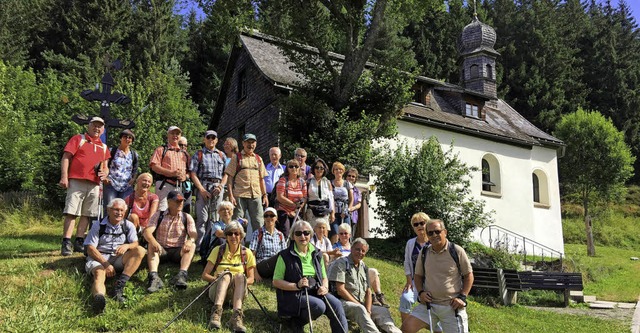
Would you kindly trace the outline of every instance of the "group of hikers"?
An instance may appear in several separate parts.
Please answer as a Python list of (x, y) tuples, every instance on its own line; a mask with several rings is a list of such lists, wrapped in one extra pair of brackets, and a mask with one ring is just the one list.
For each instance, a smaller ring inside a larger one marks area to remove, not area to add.
[[(166, 261), (178, 263), (180, 270), (169, 282), (175, 289), (186, 289), (188, 285), (188, 270), (197, 253), (205, 266), (200, 278), (208, 282), (208, 295), (213, 304), (208, 325), (210, 329), (220, 329), (225, 300), (232, 305), (232, 314), (227, 325), (235, 332), (245, 332), (243, 306), (251, 285), (269, 280), (276, 292), (278, 315), (300, 332), (323, 314), (328, 317), (332, 332), (348, 332), (348, 320), (365, 332), (416, 332), (423, 328), (438, 332), (468, 332), (466, 297), (473, 283), (472, 269), (464, 249), (448, 241), (445, 223), (422, 212), (412, 215), (410, 222), (416, 236), (406, 242), (404, 265), (406, 283), (400, 297), (401, 328), (395, 325), (381, 288), (379, 271), (363, 263), (370, 246), (364, 238), (352, 238), (352, 232), (357, 225), (361, 196), (355, 184), (359, 172), (354, 168), (347, 169), (339, 161), (332, 164), (332, 181), (327, 178), (329, 171), (327, 163), (318, 157), (311, 165), (306, 165), (307, 153), (302, 147), (295, 150), (295, 157), (281, 165), (281, 150), (276, 146), (269, 150), (269, 162), (266, 166), (256, 152), (257, 136), (247, 133), (242, 138), (242, 150), (233, 138), (225, 139), (222, 151), (217, 149), (218, 137), (216, 131), (208, 130), (203, 135), (203, 146), (191, 156), (180, 128), (172, 125), (167, 131), (167, 143), (155, 149), (149, 164), (151, 172), (138, 174), (140, 156), (131, 146), (136, 137), (128, 128), (119, 133), (120, 145), (110, 149), (99, 139), (104, 130), (104, 119), (92, 117), (85, 133), (73, 136), (65, 146), (62, 158), (60, 186), (67, 190), (61, 255), (66, 256), (83, 251), (86, 256), (86, 271), (92, 278), (93, 310), (102, 313), (106, 305), (105, 280), (118, 274), (113, 291), (113, 299), (125, 302), (124, 287), (146, 257), (148, 266), (147, 291), (152, 294), (165, 286), (158, 272), (159, 264)], [(195, 194), (195, 221), (190, 213), (191, 193)], [(71, 239), (77, 216), (79, 219), (75, 241)], [(105, 209), (106, 216), (89, 223)], [(252, 235), (244, 239), (250, 223)]]

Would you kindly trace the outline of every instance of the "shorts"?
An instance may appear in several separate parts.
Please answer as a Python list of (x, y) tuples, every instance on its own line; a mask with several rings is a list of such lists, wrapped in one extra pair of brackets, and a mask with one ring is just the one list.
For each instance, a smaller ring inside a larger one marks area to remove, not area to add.
[(88, 180), (74, 179), (69, 179), (69, 184), (66, 195), (65, 208), (63, 214), (75, 216), (82, 216), (91, 217), (99, 215), (99, 185)]
[(181, 253), (182, 247), (173, 247), (169, 248), (162, 248), (159, 259), (160, 259), (160, 262), (170, 261), (176, 263), (180, 263), (181, 261), (182, 255)]
[[(456, 332), (467, 333), (469, 332), (468, 321), (468, 317), (465, 308), (461, 309), (456, 312), (450, 305), (431, 304), (431, 320), (434, 328), (434, 332), (439, 332), (440, 327), (445, 332)], [(411, 313), (411, 315), (428, 324), (429, 322), (429, 315), (427, 306), (423, 304), (420, 304), (415, 307)]]
[(159, 198), (158, 211), (164, 211), (168, 209), (168, 205), (167, 198), (168, 194), (177, 187), (166, 181), (155, 181), (155, 193)]
[[(117, 273), (124, 271), (123, 255), (119, 256), (108, 254), (102, 254), (103, 258), (105, 259), (113, 266)], [(87, 274), (92, 275), (95, 268), (99, 267), (103, 267), (101, 263), (97, 261), (90, 257), (88, 257), (85, 266), (85, 270)]]

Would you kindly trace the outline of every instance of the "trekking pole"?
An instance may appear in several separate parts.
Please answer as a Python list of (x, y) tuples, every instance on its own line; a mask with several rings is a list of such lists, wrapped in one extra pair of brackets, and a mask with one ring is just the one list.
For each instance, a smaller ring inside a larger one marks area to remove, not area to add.
[(335, 319), (339, 324), (341, 328), (344, 333), (348, 333), (348, 331), (342, 324), (342, 323), (337, 316), (336, 312), (335, 311), (328, 300), (325, 294), (323, 297), (327, 305), (331, 311)]
[(279, 330), (277, 326), (275, 326), (277, 320), (273, 320), (273, 318), (268, 314), (266, 310), (259, 301), (258, 299), (252, 290), (247, 286), (247, 289), (254, 299), (260, 308), (267, 318), (269, 318), (273, 324), (275, 329), (277, 329), (274, 331), (278, 331)]
[(311, 312), (310, 309), (308, 291), (308, 287), (306, 287), (304, 288), (305, 292), (306, 300), (309, 319), (309, 329), (310, 333), (313, 333), (312, 320)]
[(159, 332), (162, 332), (167, 328), (175, 321), (191, 306), (210, 289), (221, 277), (225, 275), (226, 274), (220, 274), (215, 280), (208, 284), (202, 292), (193, 300), (181, 311), (162, 328)]
[(432, 324), (431, 306), (431, 303), (429, 302), (427, 302), (426, 305), (427, 306), (429, 322), (430, 332), (433, 333), (434, 331)]

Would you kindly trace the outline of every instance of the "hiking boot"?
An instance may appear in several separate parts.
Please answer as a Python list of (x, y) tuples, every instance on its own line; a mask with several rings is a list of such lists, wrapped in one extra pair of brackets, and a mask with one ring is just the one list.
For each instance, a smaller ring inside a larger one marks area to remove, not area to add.
[(172, 280), (172, 284), (175, 288), (180, 289), (186, 289), (187, 287), (187, 273), (184, 271), (180, 271)]
[(212, 312), (208, 325), (209, 329), (220, 329), (221, 327), (221, 318), (223, 311), (223, 310), (222, 306), (218, 305), (214, 305), (212, 308)]
[(242, 309), (238, 309), (233, 311), (233, 314), (231, 318), (228, 323), (228, 326), (235, 332), (242, 332), (242, 333), (246, 332), (246, 328), (243, 324), (243, 319), (244, 315)]
[(380, 294), (376, 294), (374, 298), (380, 303), (380, 306), (382, 306), (386, 308), (389, 308), (390, 306), (386, 301), (383, 293), (378, 293)]
[(84, 239), (78, 238), (76, 238), (73, 244), (73, 250), (76, 252), (80, 253), (84, 252)]
[(61, 250), (61, 255), (64, 256), (68, 256), (72, 254), (73, 252), (73, 245), (70, 240), (64, 240), (62, 241)]
[(382, 306), (382, 305), (378, 300), (375, 294), (374, 296), (373, 294), (372, 299), (372, 305), (378, 306)]
[(156, 292), (164, 287), (164, 284), (159, 276), (155, 275), (157, 276), (150, 276), (149, 279), (147, 291), (150, 293), (152, 293)]
[(124, 303), (126, 299), (124, 296), (124, 288), (125, 284), (120, 282), (121, 281), (116, 281), (116, 282), (114, 290), (114, 294), (113, 298), (120, 303)]
[(106, 300), (103, 294), (98, 294), (94, 296), (92, 306), (94, 313), (99, 314), (103, 312), (106, 305)]

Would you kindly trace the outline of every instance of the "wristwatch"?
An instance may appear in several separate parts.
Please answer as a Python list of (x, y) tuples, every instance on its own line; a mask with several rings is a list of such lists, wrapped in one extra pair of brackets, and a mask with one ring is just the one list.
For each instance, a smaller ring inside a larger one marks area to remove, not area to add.
[(466, 301), (467, 295), (463, 293), (461, 293), (455, 298), (457, 298), (463, 301), (463, 302), (466, 308), (467, 304), (467, 299)]

